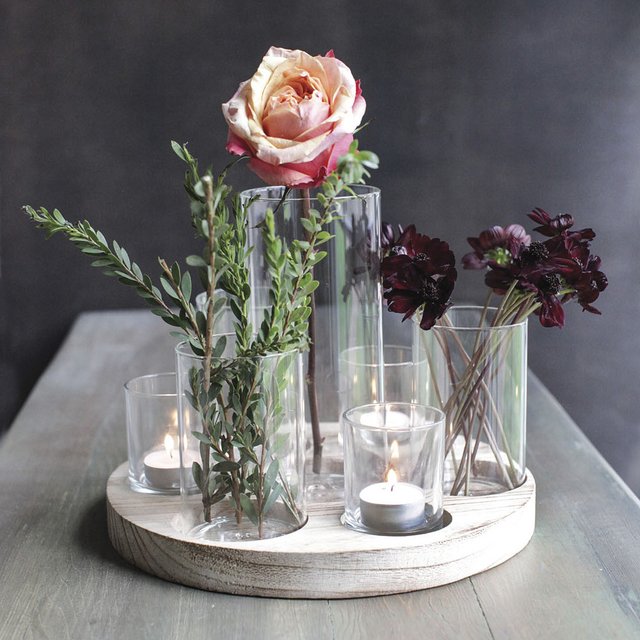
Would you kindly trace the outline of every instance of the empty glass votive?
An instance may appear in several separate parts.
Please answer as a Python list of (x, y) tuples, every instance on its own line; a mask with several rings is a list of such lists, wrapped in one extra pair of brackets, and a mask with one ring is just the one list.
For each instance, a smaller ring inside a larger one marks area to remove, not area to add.
[(176, 494), (180, 492), (180, 474), (181, 466), (190, 467), (198, 452), (187, 450), (181, 455), (178, 431), (178, 411), (175, 373), (160, 373), (137, 377), (125, 383), (126, 421), (127, 426), (129, 481), (131, 488), (137, 491), (149, 493)]
[(386, 402), (359, 406), (346, 411), (343, 415), (345, 485), (345, 512), (342, 518), (343, 524), (358, 531), (382, 535), (403, 535), (427, 532), (440, 526), (443, 514), (442, 497), (444, 450), (445, 416), (440, 410), (422, 404)]
[[(395, 345), (384, 345), (381, 353), (377, 346), (360, 346), (347, 349), (340, 353), (340, 383), (339, 388), (341, 414), (350, 408), (376, 402), (395, 402), (406, 401), (420, 404), (425, 401), (428, 384), (428, 370), (426, 358), (415, 358), (411, 347)], [(394, 417), (387, 415), (388, 421)]]

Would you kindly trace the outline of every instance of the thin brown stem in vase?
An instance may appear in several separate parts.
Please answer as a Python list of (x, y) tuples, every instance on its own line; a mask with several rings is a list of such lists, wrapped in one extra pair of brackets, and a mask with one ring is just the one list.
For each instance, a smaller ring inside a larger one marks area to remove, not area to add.
[[(496, 367), (491, 367), (491, 358), (495, 355), (486, 344), (486, 340), (483, 340), (481, 348), (473, 354), (468, 367), (475, 371), (480, 367), (481, 363), (485, 363), (477, 378), (469, 395), (476, 393), (483, 393), (491, 408), (498, 429), (503, 437), (503, 442), (509, 465), (509, 474), (506, 469), (491, 427), (486, 420), (479, 425), (477, 437), (481, 438), (483, 431), (486, 435), (488, 443), (505, 478), (516, 477), (515, 465), (508, 447), (508, 442), (499, 413), (486, 380), (487, 372), (496, 373)], [(500, 352), (500, 348), (503, 336), (493, 350)], [(460, 415), (464, 416), (469, 409), (465, 405)], [(513, 488), (514, 482), (508, 482), (508, 488)]]
[[(504, 365), (512, 337), (511, 332), (501, 335), (492, 352), (486, 354), (487, 366), (490, 366), (490, 373), (488, 381), (483, 374), (482, 389), (480, 390), (484, 395), (483, 412), (482, 419), (479, 424), (478, 441), (484, 431), (489, 444), (494, 452), (499, 467), (505, 479), (508, 488), (511, 489), (517, 485), (518, 479), (517, 471), (510, 448), (508, 439), (502, 419), (489, 388), (492, 381)], [(502, 437), (502, 448), (506, 456), (509, 465), (508, 470), (504, 465), (497, 442), (490, 423), (486, 415), (488, 407), (491, 411), (498, 431)], [(475, 464), (478, 447), (476, 444), (471, 463)], [(497, 364), (492, 367), (488, 361), (492, 358), (497, 358)]]
[[(256, 506), (258, 522), (258, 535), (261, 540), (264, 536), (264, 515), (263, 511), (264, 507), (264, 483), (265, 467), (267, 446), (265, 434), (263, 430), (262, 437), (262, 444), (258, 476), (258, 483), (259, 487), (256, 493)], [(267, 420), (265, 417), (265, 424)]]
[[(455, 496), (464, 483), (467, 495), (469, 476), (475, 463), (479, 442), (484, 432), (498, 465), (506, 481), (508, 489), (515, 486), (517, 476), (513, 460), (507, 445), (503, 426), (496, 408), (486, 379), (487, 371), (496, 372), (490, 368), (490, 360), (496, 350), (499, 354), (502, 340), (492, 349), (485, 340), (475, 340), (474, 353), (470, 356), (446, 317), (442, 319), (447, 328), (452, 329), (451, 336), (463, 360), (464, 374), (454, 387), (453, 392), (446, 405), (446, 414), (453, 416), (450, 421), (450, 434), (445, 451), (454, 455), (453, 443), (461, 430), (466, 442), (461, 460), (453, 466), (458, 469), (451, 492)], [(487, 401), (493, 410), (498, 428), (505, 438), (505, 451), (510, 468), (506, 468), (486, 416)], [(477, 411), (480, 406), (484, 407), (476, 436), (476, 441), (472, 454), (467, 445), (472, 437), (474, 424)], [(452, 376), (452, 355), (444, 336), (441, 345)], [(481, 394), (485, 399), (482, 403), (478, 402)], [(464, 425), (468, 420), (467, 429)]]
[[(215, 239), (214, 220), (215, 212), (213, 204), (213, 184), (210, 176), (204, 176), (202, 182), (205, 192), (207, 215), (209, 274), (207, 297), (207, 316), (205, 342), (204, 367), (204, 391), (208, 393), (211, 380), (211, 365), (213, 345), (214, 321), (215, 265)], [(201, 445), (201, 457), (204, 481), (202, 490), (204, 506), (204, 518), (206, 522), (211, 522), (211, 505), (209, 499), (208, 480), (210, 469), (208, 447), (205, 454)], [(204, 433), (208, 431), (203, 428)]]
[[(321, 473), (323, 439), (321, 435), (318, 405), (316, 377), (316, 305), (315, 292), (312, 292), (310, 301), (311, 311), (308, 321), (309, 351), (308, 356), (308, 363), (306, 379), (312, 431), (313, 449), (313, 464), (312, 469), (314, 473)], [(310, 189), (302, 189), (302, 196), (303, 216), (308, 219), (311, 206)], [(316, 270), (312, 268), (311, 275), (315, 278), (314, 271)], [(309, 236), (306, 232), (304, 236)]]
[[(207, 244), (209, 276), (207, 286), (207, 308), (204, 359), (204, 377), (203, 384), (204, 390), (207, 394), (211, 385), (211, 370), (215, 333), (214, 322), (215, 318), (214, 309), (215, 305), (216, 271), (215, 267), (216, 249), (215, 229), (214, 225), (215, 213), (213, 187), (213, 182), (210, 176), (203, 176), (202, 181), (205, 195), (207, 220)], [(200, 449), (204, 482), (202, 487), (203, 507), (203, 515), (206, 522), (211, 522), (211, 497), (209, 493), (210, 455), (209, 448), (201, 444)], [(239, 483), (236, 470), (231, 475), (231, 488), (234, 499), (236, 520), (239, 524), (242, 519), (242, 511), (239, 500)], [(234, 461), (233, 445), (230, 444), (230, 448), (227, 457), (230, 461)], [(203, 422), (203, 432), (207, 434), (208, 431)], [(220, 405), (224, 412), (224, 404)]]

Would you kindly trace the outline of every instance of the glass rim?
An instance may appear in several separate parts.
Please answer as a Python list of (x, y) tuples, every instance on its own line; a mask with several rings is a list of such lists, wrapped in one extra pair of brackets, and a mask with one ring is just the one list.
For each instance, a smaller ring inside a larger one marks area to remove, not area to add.
[[(303, 353), (302, 349), (298, 348), (293, 348), (286, 351), (280, 352), (273, 352), (262, 355), (256, 355), (238, 356), (234, 355), (224, 356), (220, 356), (212, 358), (213, 362), (223, 361), (240, 360), (248, 361), (251, 360), (265, 360), (281, 356), (298, 355)], [(192, 353), (189, 341), (181, 341), (176, 345), (174, 349), (177, 355), (191, 358), (200, 361), (204, 360), (206, 356), (202, 356)], [(213, 334), (219, 336), (235, 336), (234, 331), (220, 334)]]
[[(126, 392), (139, 396), (150, 397), (177, 397), (177, 391), (176, 372), (160, 372), (158, 373), (153, 373), (137, 376), (125, 382), (123, 386)], [(174, 384), (174, 392), (159, 392), (145, 391), (134, 388), (134, 384), (149, 380), (153, 378), (158, 379), (164, 379), (170, 376), (173, 378)]]
[[(425, 431), (431, 429), (445, 426), (446, 416), (444, 412), (436, 407), (420, 403), (408, 402), (399, 402), (389, 401), (387, 402), (377, 402), (364, 404), (349, 408), (343, 412), (342, 417), (348, 424), (359, 430), (375, 431), (380, 432), (394, 432), (392, 433)], [(388, 410), (392, 410), (392, 407), (408, 407), (413, 408), (418, 407), (432, 412), (436, 417), (430, 422), (418, 425), (411, 425), (399, 427), (371, 425), (362, 425), (349, 416), (357, 411), (365, 412), (367, 409), (385, 406)]]
[(369, 346), (356, 346), (345, 349), (340, 353), (339, 360), (349, 364), (361, 367), (365, 367), (380, 368), (380, 366), (386, 367), (405, 367), (409, 365), (414, 365), (424, 363), (426, 359), (415, 361), (413, 358), (413, 348), (409, 345), (389, 344), (383, 346), (383, 352), (388, 349), (391, 350), (406, 351), (410, 359), (404, 359), (400, 361), (389, 362), (383, 359), (383, 363), (363, 362), (345, 357), (345, 354), (362, 350), (369, 349)]
[[(241, 191), (239, 195), (241, 199), (247, 198), (256, 195), (260, 196), (259, 202), (272, 202), (279, 203), (282, 199), (282, 195), (278, 197), (261, 195), (271, 190), (280, 189), (281, 193), (287, 188), (281, 185), (275, 185), (273, 186), (265, 186), (248, 189)], [(364, 197), (373, 196), (379, 196), (381, 192), (380, 188), (369, 185), (356, 184), (348, 186), (356, 192), (356, 196)], [(293, 195), (290, 193), (287, 197), (286, 202), (304, 202), (304, 197)], [(355, 198), (350, 194), (339, 195), (333, 200), (340, 201)], [(312, 195), (311, 201), (317, 200)]]
[[(478, 331), (488, 332), (492, 331), (503, 330), (519, 327), (526, 326), (528, 322), (528, 316), (522, 320), (515, 323), (503, 324), (492, 326), (470, 326), (453, 324), (450, 326), (439, 324), (433, 325), (432, 329), (441, 330)], [(477, 310), (481, 313), (484, 307), (480, 305), (452, 305), (445, 313), (442, 317), (446, 316), (451, 311), (473, 311)], [(490, 312), (496, 312), (498, 307), (491, 306), (486, 309)]]

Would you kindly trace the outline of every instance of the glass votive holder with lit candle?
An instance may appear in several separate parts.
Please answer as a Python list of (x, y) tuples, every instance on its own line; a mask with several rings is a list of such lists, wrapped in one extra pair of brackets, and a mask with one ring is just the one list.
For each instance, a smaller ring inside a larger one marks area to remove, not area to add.
[(361, 532), (382, 535), (407, 535), (427, 532), (441, 527), (443, 512), (443, 483), (445, 416), (439, 409), (420, 404), (387, 402), (360, 406), (347, 410), (343, 415), (345, 483), (345, 511), (341, 521), (347, 526)]
[(176, 494), (180, 492), (180, 475), (181, 464), (190, 468), (197, 451), (185, 450), (181, 453), (179, 445), (178, 410), (175, 373), (161, 373), (146, 375), (134, 378), (124, 385), (125, 393), (129, 475), (129, 483), (132, 489), (139, 492), (165, 494)]

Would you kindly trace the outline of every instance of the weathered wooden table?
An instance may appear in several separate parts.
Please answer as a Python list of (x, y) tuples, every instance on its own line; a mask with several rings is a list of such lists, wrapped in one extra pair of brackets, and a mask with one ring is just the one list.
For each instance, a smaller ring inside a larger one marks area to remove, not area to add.
[(173, 369), (173, 358), (166, 326), (146, 311), (83, 314), (0, 445), (0, 638), (149, 639), (354, 638), (378, 639), (473, 638), (544, 638), (579, 639), (640, 638), (640, 504), (539, 381), (531, 375), (529, 384), (528, 463), (538, 483), (537, 529), (528, 547), (511, 561), (489, 571), (446, 587), (394, 596), (338, 601), (275, 600), (210, 593), (165, 582), (126, 565), (112, 549), (106, 534), (105, 485), (111, 471), (127, 458), (122, 383), (136, 375)]

